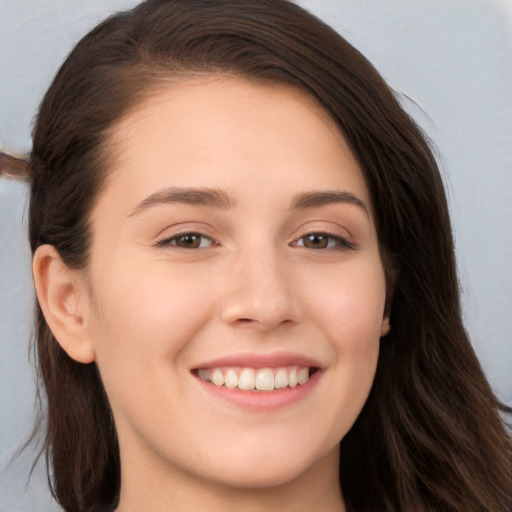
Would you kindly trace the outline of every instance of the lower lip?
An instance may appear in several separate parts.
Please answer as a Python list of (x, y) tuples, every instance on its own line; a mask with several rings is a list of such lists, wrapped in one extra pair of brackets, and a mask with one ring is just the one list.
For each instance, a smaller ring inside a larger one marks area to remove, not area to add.
[(302, 400), (310, 394), (317, 384), (321, 376), (322, 371), (317, 371), (310, 376), (308, 381), (293, 388), (287, 388), (270, 391), (260, 391), (254, 390), (246, 391), (235, 388), (233, 389), (222, 386), (217, 386), (209, 382), (204, 381), (195, 375), (195, 377), (205, 391), (216, 397), (235, 405), (255, 410), (267, 411), (282, 408), (293, 404)]

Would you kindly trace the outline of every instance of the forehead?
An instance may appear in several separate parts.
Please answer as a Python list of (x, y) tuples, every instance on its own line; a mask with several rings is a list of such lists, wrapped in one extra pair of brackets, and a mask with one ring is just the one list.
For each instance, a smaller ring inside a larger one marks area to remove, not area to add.
[[(269, 186), (286, 188), (291, 178), (300, 182), (303, 189), (333, 188), (333, 179), (340, 178), (367, 194), (360, 169), (336, 123), (315, 98), (298, 88), (283, 84), (256, 83), (224, 76), (211, 76), (170, 85), (147, 98), (123, 117), (112, 129), (110, 140), (113, 158), (110, 167), (111, 183), (138, 180), (140, 192), (149, 193), (165, 181), (174, 186), (230, 187), (242, 183), (255, 184), (269, 179)], [(257, 186), (251, 190), (256, 194)]]
[[(146, 97), (135, 104), (111, 127), (109, 141), (120, 150), (118, 156), (121, 157), (132, 144), (134, 138), (139, 138), (144, 130), (144, 136), (157, 137), (157, 121), (161, 124), (165, 115), (172, 116), (165, 127), (168, 136), (173, 133), (173, 124), (180, 122), (179, 130), (185, 136), (207, 137), (216, 133), (210, 128), (221, 128), (229, 123), (239, 122), (243, 123), (249, 116), (262, 118), (272, 113), (276, 115), (285, 114), (290, 117), (290, 109), (294, 109), (294, 120), (305, 120), (296, 127), (312, 128), (312, 119), (316, 118), (316, 124), (322, 124), (335, 138), (342, 139), (340, 129), (329, 113), (313, 95), (298, 87), (283, 83), (253, 80), (227, 75), (200, 75), (185, 79), (179, 79), (175, 82), (162, 83), (150, 88)], [(313, 131), (309, 129), (309, 136), (313, 135)], [(242, 108), (236, 112), (237, 106)], [(251, 127), (244, 125), (246, 130)], [(281, 118), (284, 123), (287, 118)]]

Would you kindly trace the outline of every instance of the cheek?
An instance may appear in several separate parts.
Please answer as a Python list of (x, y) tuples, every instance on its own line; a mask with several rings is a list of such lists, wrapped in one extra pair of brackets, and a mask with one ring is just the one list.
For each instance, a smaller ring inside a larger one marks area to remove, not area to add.
[(309, 309), (315, 315), (317, 325), (322, 325), (326, 334), (337, 351), (344, 352), (364, 353), (367, 349), (374, 351), (375, 341), (379, 341), (384, 312), (386, 293), (386, 288), (384, 272), (379, 260), (373, 264), (347, 266), (342, 272), (330, 276), (330, 279), (325, 279), (321, 288), (316, 288), (316, 293), (309, 298)]
[(96, 360), (116, 421), (117, 428), (126, 433), (126, 422), (142, 425), (141, 410), (156, 424), (162, 419), (157, 416), (163, 402), (167, 405), (167, 413), (172, 415), (179, 406), (182, 390), (177, 384), (183, 376), (183, 356), (190, 341), (208, 321), (212, 305), (211, 298), (194, 278), (185, 274), (170, 276), (161, 265), (156, 267), (120, 266), (100, 281), (101, 302), (95, 324), (94, 340), (96, 351)]
[(95, 340), (99, 360), (116, 360), (116, 368), (127, 367), (139, 369), (142, 364), (155, 364), (163, 359), (172, 360), (205, 324), (208, 320), (213, 305), (211, 294), (205, 293), (203, 282), (191, 275), (167, 272), (164, 264), (147, 267), (135, 265), (119, 266), (107, 276), (102, 276), (100, 288), (101, 301), (98, 306)]
[(342, 438), (350, 428), (362, 409), (372, 386), (378, 361), (381, 328), (386, 294), (385, 280), (381, 265), (367, 266), (359, 272), (354, 268), (349, 271), (338, 274), (337, 279), (326, 280), (322, 293), (310, 297), (310, 310), (315, 318), (314, 323), (322, 328), (323, 334), (329, 341), (333, 363), (328, 372), (328, 402), (332, 405), (318, 421), (331, 431), (333, 437)]

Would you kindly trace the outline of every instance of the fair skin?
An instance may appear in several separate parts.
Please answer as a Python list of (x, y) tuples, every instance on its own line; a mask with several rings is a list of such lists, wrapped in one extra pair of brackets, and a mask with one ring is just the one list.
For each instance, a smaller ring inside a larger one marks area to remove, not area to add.
[[(357, 163), (333, 121), (307, 94), (287, 86), (257, 84), (228, 77), (212, 77), (170, 86), (123, 118), (113, 130), (114, 161), (110, 177), (91, 214), (92, 248), (86, 272), (67, 269), (51, 246), (41, 246), (34, 257), (34, 277), (40, 303), (55, 336), (71, 357), (83, 363), (97, 362), (109, 398), (119, 437), (122, 471), (120, 512), (205, 510), (214, 511), (312, 510), (345, 511), (338, 481), (339, 443), (354, 422), (367, 397), (376, 371), (380, 337), (390, 328), (385, 313), (386, 286), (369, 194)], [(259, 378), (273, 389), (238, 389)], [(302, 383), (295, 383), (294, 371), (302, 375)]]

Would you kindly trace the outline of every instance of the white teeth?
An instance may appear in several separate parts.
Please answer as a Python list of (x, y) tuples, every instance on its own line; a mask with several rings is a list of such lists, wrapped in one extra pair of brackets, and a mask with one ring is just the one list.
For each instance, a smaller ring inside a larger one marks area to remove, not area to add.
[(273, 371), (269, 368), (266, 368), (259, 370), (256, 379), (256, 389), (261, 390), (270, 391), (274, 389), (274, 376)]
[(294, 368), (289, 372), (288, 377), (288, 386), (293, 388), (296, 387), (297, 383), (297, 370), (298, 369)]
[(233, 369), (229, 369), (226, 373), (225, 378), (225, 383), (226, 387), (230, 388), (234, 388), (238, 387), (239, 381), (238, 377), (236, 373)]
[(214, 384), (218, 386), (222, 386), (225, 382), (224, 376), (221, 370), (217, 368), (213, 371), (212, 376), (212, 381)]
[(307, 368), (302, 368), (297, 374), (297, 380), (298, 384), (303, 384), (309, 380), (309, 369)]
[(257, 381), (254, 370), (251, 368), (246, 368), (241, 371), (239, 379), (238, 387), (243, 390), (250, 390), (254, 389)]
[(276, 373), (274, 379), (274, 385), (276, 389), (282, 389), (288, 387), (288, 373), (285, 368), (280, 368)]
[(259, 368), (261, 369), (235, 367), (225, 368), (197, 369), (197, 376), (202, 380), (213, 384), (220, 387), (224, 386), (231, 389), (237, 388), (246, 391), (254, 390), (263, 391), (272, 391), (276, 389), (293, 388), (299, 385), (305, 384), (310, 378), (310, 368), (306, 367), (290, 366), (289, 367), (273, 368)]

